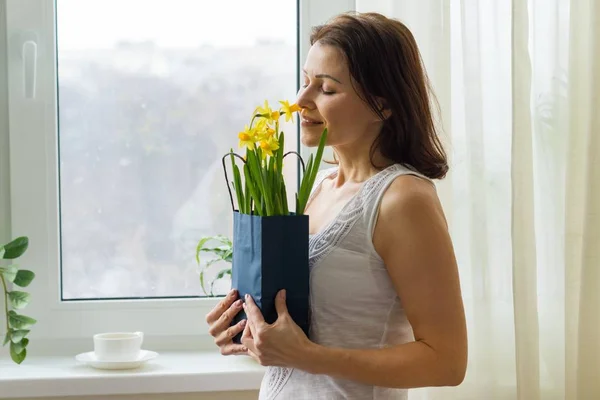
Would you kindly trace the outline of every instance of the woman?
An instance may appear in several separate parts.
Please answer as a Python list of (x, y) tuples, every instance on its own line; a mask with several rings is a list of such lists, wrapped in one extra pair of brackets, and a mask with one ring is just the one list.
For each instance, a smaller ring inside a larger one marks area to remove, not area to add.
[[(432, 179), (443, 179), (448, 169), (446, 157), (436, 133), (425, 71), (413, 36), (403, 24), (378, 14), (340, 15), (312, 32), (310, 49), (304, 68), (304, 83), (296, 101), (302, 108), (302, 143), (307, 146), (317, 146), (324, 126), (328, 128), (328, 143), (334, 150), (338, 167), (320, 172), (307, 211), (310, 217), (311, 317), (310, 338), (294, 323), (287, 312), (284, 290), (277, 297), (278, 320), (272, 325), (267, 324), (251, 298), (237, 300), (234, 290), (207, 316), (210, 331), (223, 354), (248, 354), (268, 368), (260, 392), (260, 399), (407, 399), (407, 388), (459, 385), (464, 378), (467, 358), (466, 327), (456, 262), (444, 215)], [(230, 319), (244, 307), (249, 319), (229, 328)], [(243, 330), (242, 345), (232, 343), (231, 338)]]

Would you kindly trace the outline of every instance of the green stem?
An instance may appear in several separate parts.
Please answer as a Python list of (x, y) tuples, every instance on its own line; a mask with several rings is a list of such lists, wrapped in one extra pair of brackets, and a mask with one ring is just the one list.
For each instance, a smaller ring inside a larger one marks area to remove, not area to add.
[(4, 277), (1, 273), (0, 275), (0, 280), (2, 281), (2, 285), (4, 290), (5, 304), (6, 326), (7, 335), (10, 329), (9, 327), (9, 323), (8, 312), (9, 314), (8, 305), (8, 300), (9, 302), (8, 295), (8, 291)]

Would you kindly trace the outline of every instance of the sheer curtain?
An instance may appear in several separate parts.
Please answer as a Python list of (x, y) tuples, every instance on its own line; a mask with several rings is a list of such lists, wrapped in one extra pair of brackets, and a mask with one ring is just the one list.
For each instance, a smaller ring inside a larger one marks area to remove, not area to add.
[(457, 253), (468, 320), (470, 346), (468, 374), (460, 387), (413, 390), (411, 400), (455, 399), (584, 400), (600, 399), (600, 0), (364, 0), (355, 1), (359, 12), (376, 11), (405, 22), (415, 34), (442, 110), (444, 137), (451, 156), (452, 174), (439, 185)]

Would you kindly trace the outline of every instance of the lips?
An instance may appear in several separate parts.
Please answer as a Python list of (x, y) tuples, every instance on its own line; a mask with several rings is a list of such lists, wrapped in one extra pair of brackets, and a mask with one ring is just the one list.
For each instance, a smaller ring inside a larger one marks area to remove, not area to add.
[(302, 118), (302, 122), (306, 124), (311, 124), (315, 125), (318, 124), (322, 124), (323, 122), (309, 117), (304, 115), (302, 115), (301, 118)]

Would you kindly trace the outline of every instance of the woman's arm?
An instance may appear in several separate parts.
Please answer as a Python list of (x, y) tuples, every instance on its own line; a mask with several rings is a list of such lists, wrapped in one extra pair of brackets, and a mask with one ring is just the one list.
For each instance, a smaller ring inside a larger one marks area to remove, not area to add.
[(464, 378), (467, 360), (467, 333), (456, 261), (443, 212), (434, 187), (424, 180), (411, 176), (403, 176), (396, 179), (385, 194), (382, 202), (373, 240), (376, 249), (384, 261), (415, 335), (415, 342), (382, 349), (358, 350), (323, 347), (315, 344), (309, 347), (299, 367), (313, 373), (324, 374), (380, 386), (408, 388), (430, 386), (451, 386), (460, 384)]
[(382, 202), (373, 240), (376, 249), (383, 259), (414, 332), (415, 341), (387, 348), (362, 350), (323, 347), (310, 341), (289, 315), (285, 302), (285, 291), (281, 291), (275, 301), (279, 319), (272, 324), (267, 324), (252, 299), (247, 296), (244, 306), (248, 317), (242, 340), (248, 354), (262, 365), (298, 368), (314, 374), (324, 374), (377, 386), (407, 388), (434, 386), (451, 386), (460, 384), (464, 378), (467, 358), (466, 327), (456, 262), (445, 219), (433, 186), (417, 177), (398, 177), (385, 194)]

